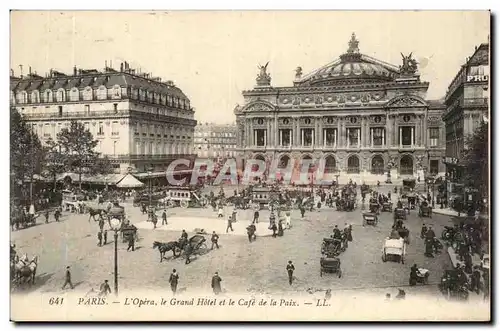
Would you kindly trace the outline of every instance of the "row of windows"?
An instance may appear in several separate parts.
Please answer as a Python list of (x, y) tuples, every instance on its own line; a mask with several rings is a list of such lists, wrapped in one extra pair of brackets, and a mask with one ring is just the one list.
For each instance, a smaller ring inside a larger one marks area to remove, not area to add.
[[(88, 101), (95, 100), (118, 99), (122, 98), (122, 92), (121, 87), (116, 86), (111, 89), (107, 89), (104, 85), (96, 89), (88, 87), (82, 90), (75, 88), (68, 91), (61, 89), (56, 91), (50, 90), (46, 90), (41, 94), (37, 89), (28, 94), (26, 91), (19, 91), (14, 99), (14, 94), (11, 90), (11, 102), (20, 104), (35, 103), (64, 102)], [(144, 101), (154, 104), (159, 104), (182, 109), (190, 109), (190, 101), (176, 96), (161, 94), (140, 89), (127, 88), (127, 93), (133, 99)]]
[(195, 131), (195, 135), (199, 137), (234, 137), (236, 134), (237, 133), (219, 132), (201, 132), (197, 131), (196, 133)]
[(191, 135), (188, 134), (191, 132), (188, 128), (176, 128), (172, 129), (171, 127), (161, 125), (157, 125), (149, 124), (151, 125), (137, 123), (134, 127), (134, 135), (152, 136), (157, 135), (155, 136), (160, 136), (164, 135), (165, 136), (171, 135), (172, 139), (176, 135), (178, 139), (182, 135), (182, 139), (191, 139)]

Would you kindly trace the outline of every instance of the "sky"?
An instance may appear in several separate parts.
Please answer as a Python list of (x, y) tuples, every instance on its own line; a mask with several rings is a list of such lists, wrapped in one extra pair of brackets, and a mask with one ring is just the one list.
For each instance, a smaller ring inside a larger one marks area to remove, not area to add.
[(59, 12), (49, 11), (16, 11), (11, 13), (11, 67), (19, 76), (21, 64), (25, 75), (30, 67), (41, 76), (52, 68), (70, 74), (74, 67), (103, 69), (106, 61), (118, 70), (121, 62), (126, 60), (133, 67), (174, 82), (190, 98), (198, 122), (234, 123), (234, 107), (238, 104), (243, 105), (242, 91), (254, 88), (259, 65), (269, 61), (268, 73), (272, 76), (272, 86), (292, 86), (296, 67), (301, 66), (305, 74), (334, 60), (347, 50), (347, 44), (353, 31), (357, 37), (361, 53), (395, 65), (401, 64), (401, 53), (407, 54), (411, 52), (420, 64), (421, 79), (430, 83), (427, 99), (439, 99), (443, 97), (448, 86), (467, 57), (473, 54), (475, 46), (488, 41), (490, 29), (489, 11), (433, 11), (355, 11), (170, 11), (144, 12), (110, 11), (106, 12), (76, 11)]

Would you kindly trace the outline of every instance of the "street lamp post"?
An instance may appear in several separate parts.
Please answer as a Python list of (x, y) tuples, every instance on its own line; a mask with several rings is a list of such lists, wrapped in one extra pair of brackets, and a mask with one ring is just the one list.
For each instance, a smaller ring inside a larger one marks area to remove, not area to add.
[(152, 173), (151, 170), (148, 170), (148, 175), (149, 181), (148, 179), (149, 187), (149, 208), (151, 208), (152, 202), (152, 183), (151, 185), (152, 177), (151, 178)]
[(114, 231), (114, 287), (115, 295), (118, 296), (118, 253), (117, 255), (118, 248), (117, 243), (118, 245), (118, 232), (120, 231), (122, 223), (122, 220), (118, 218), (113, 218), (109, 220), (109, 224), (110, 228)]

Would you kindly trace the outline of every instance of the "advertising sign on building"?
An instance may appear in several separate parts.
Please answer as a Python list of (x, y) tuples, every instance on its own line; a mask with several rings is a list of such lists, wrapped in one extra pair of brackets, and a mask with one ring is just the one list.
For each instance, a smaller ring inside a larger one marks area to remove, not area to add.
[(489, 76), (487, 75), (474, 75), (472, 76), (467, 76), (467, 82), (488, 82), (489, 78)]

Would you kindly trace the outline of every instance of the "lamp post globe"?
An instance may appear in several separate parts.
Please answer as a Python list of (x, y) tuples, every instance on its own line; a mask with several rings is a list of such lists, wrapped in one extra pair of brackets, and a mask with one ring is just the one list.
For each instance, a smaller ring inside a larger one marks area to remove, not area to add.
[(116, 232), (119, 230), (120, 230), (122, 222), (120, 219), (116, 218), (111, 218), (109, 221), (109, 225), (112, 230)]

